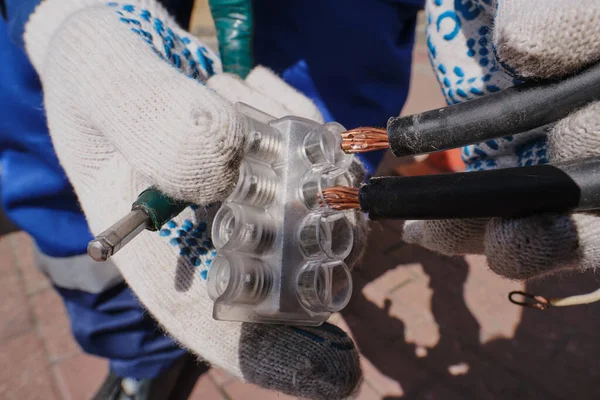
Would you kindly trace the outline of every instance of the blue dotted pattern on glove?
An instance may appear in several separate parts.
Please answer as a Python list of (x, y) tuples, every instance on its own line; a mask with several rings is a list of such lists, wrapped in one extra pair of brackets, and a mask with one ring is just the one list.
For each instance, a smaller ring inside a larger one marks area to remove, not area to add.
[[(508, 72), (496, 58), (490, 30), (492, 19), (485, 14), (493, 11), (493, 0), (432, 0), (431, 6), (435, 12), (428, 12), (428, 28), (427, 43), (430, 60), (448, 104), (455, 104), (497, 92), (503, 88), (494, 82), (496, 76)], [(522, 145), (514, 145), (513, 137), (502, 138), (464, 147), (462, 157), (468, 171), (485, 170), (499, 167), (498, 158), (507, 156), (508, 152), (514, 166), (525, 166), (548, 162), (546, 148), (546, 138), (537, 138)], [(442, 58), (436, 44), (452, 46), (456, 40), (456, 48), (464, 49), (465, 53), (451, 57), (446, 53)], [(522, 82), (517, 79), (505, 80), (507, 84), (517, 85)], [(469, 67), (459, 64), (468, 63)]]
[[(159, 235), (167, 239), (170, 245), (179, 249), (179, 255), (187, 260), (193, 266), (198, 268), (200, 276), (204, 279), (207, 279), (208, 270), (216, 253), (208, 230), (207, 223), (203, 221), (194, 223), (190, 220), (186, 220), (180, 227), (175, 221), (171, 220), (159, 231)], [(198, 206), (191, 206), (192, 210), (196, 210)]]
[(140, 36), (162, 60), (166, 61), (191, 78), (202, 82), (214, 74), (214, 63), (205, 47), (201, 46), (194, 50), (190, 45), (192, 41), (190, 37), (178, 35), (160, 19), (153, 16), (150, 11), (130, 4), (123, 4), (111, 1), (107, 6), (115, 8), (120, 21), (130, 26), (131, 31)]
[[(489, 27), (483, 26), (478, 30), (479, 36), (477, 39), (473, 38), (469, 38), (466, 42), (468, 49), (466, 54), (470, 57), (478, 58), (479, 65), (484, 68), (488, 68), (488, 72), (482, 76), (468, 76), (460, 66), (456, 65), (449, 68), (443, 62), (436, 62), (436, 50), (430, 39), (428, 39), (429, 53), (432, 60), (432, 64), (436, 66), (443, 87), (443, 91), (449, 104), (454, 104), (490, 93), (498, 92), (501, 89), (497, 86), (489, 83), (493, 73), (499, 69), (494, 57), (489, 51), (487, 47), (487, 35), (489, 31)], [(442, 18), (449, 18), (448, 14), (444, 13), (438, 19), (437, 24), (439, 27)], [(456, 34), (444, 35), (444, 40), (453, 40)], [(460, 20), (456, 13), (452, 13), (457, 25), (460, 26)]]
[[(499, 71), (500, 67), (494, 56), (489, 38), (490, 31), (488, 25), (480, 25), (475, 36), (466, 38), (465, 47), (467, 56), (476, 60), (481, 68), (476, 75), (469, 75), (461, 65), (447, 64), (452, 60), (439, 60), (436, 47), (431, 37), (432, 31), (428, 31), (427, 43), (431, 62), (435, 69), (448, 104), (454, 104), (498, 91), (502, 88), (489, 82), (494, 74)], [(453, 29), (448, 33), (441, 35), (446, 42), (465, 39), (460, 33), (465, 21), (474, 21), (484, 11), (483, 7), (479, 2), (454, 0), (454, 10), (448, 10), (438, 15), (435, 21), (428, 14), (428, 25), (435, 24), (435, 32), (441, 34), (441, 26), (444, 21), (452, 21)], [(435, 5), (443, 6), (443, 0), (435, 0)], [(490, 4), (492, 0), (481, 0), (486, 4)]]
[(517, 146), (515, 150), (518, 156), (519, 162), (519, 166), (530, 166), (538, 164), (544, 164), (548, 163), (547, 142), (547, 137), (541, 137), (536, 139), (529, 141), (522, 145)]
[[(121, 22), (130, 26), (131, 31), (141, 37), (159, 57), (192, 79), (202, 82), (214, 74), (213, 61), (210, 57), (206, 48), (199, 45), (194, 52), (190, 45), (192, 41), (189, 37), (177, 35), (160, 19), (155, 17), (146, 9), (137, 8), (133, 5), (110, 2), (108, 6), (116, 9), (116, 14)], [(170, 245), (179, 249), (179, 256), (188, 261), (190, 265), (197, 268), (202, 279), (206, 280), (209, 268), (216, 254), (206, 222), (200, 221), (195, 223), (190, 220), (185, 220), (181, 226), (171, 219), (157, 234), (166, 239)], [(193, 204), (190, 209), (195, 212), (199, 207)]]

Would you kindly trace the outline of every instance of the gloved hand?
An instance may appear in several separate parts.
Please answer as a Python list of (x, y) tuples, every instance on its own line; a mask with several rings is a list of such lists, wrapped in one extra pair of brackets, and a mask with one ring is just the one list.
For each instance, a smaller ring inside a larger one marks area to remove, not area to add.
[[(318, 328), (296, 328), (215, 321), (212, 317), (212, 303), (206, 292), (206, 274), (214, 253), (208, 234), (211, 209), (204, 206), (226, 198), (236, 181), (243, 142), (242, 119), (235, 111), (231, 101), (243, 101), (276, 117), (296, 115), (319, 121), (321, 115), (311, 102), (264, 68), (256, 68), (244, 81), (228, 75), (218, 75), (203, 81), (221, 68), (218, 58), (191, 35), (181, 29), (159, 4), (152, 0), (133, 0), (126, 3), (106, 3), (95, 0), (46, 0), (37, 9), (26, 26), (26, 50), (43, 83), (45, 108), (51, 135), (59, 159), (74, 187), (93, 233), (98, 233), (120, 216), (126, 214), (141, 191), (153, 185), (170, 196), (199, 205), (188, 208), (158, 233), (143, 232), (113, 258), (124, 278), (151, 314), (180, 343), (209, 362), (251, 382), (297, 396), (318, 399), (337, 399), (346, 397), (357, 388), (361, 375), (357, 350), (344, 332), (328, 324)], [(365, 229), (364, 219), (355, 219), (355, 229)]]
[[(593, 0), (552, 0), (540, 1), (518, 0), (471, 0), (453, 1), (427, 0), (428, 23), (427, 30), (430, 58), (449, 105), (498, 91), (527, 79), (563, 77), (600, 60), (600, 2)], [(593, 213), (579, 213), (572, 215), (543, 215), (511, 219), (502, 218), (446, 221), (412, 221), (405, 224), (404, 239), (444, 254), (485, 254), (492, 271), (509, 278), (525, 279), (565, 270), (583, 270), (595, 268), (600, 260), (600, 218)], [(468, 170), (513, 167), (583, 158), (600, 154), (600, 103), (594, 103), (576, 112), (557, 124), (547, 136), (535, 134), (503, 138), (465, 147), (462, 154)]]

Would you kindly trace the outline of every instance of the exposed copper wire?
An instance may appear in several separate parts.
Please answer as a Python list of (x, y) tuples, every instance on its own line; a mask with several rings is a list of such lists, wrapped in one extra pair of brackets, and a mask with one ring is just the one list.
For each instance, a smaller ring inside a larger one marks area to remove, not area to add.
[(347, 153), (358, 153), (386, 149), (390, 147), (389, 145), (387, 133), (386, 129), (382, 128), (366, 127), (361, 127), (347, 131), (341, 134), (342, 139), (341, 146), (342, 150)]
[(323, 190), (323, 202), (331, 208), (335, 210), (339, 210), (360, 209), (359, 196), (359, 189), (357, 188), (341, 186), (329, 188)]

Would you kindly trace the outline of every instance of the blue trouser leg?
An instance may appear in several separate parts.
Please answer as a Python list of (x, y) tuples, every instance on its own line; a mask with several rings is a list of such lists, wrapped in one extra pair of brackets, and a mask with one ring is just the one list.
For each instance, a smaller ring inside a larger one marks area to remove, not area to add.
[(140, 379), (149, 379), (157, 376), (172, 365), (177, 359), (185, 354), (185, 350), (177, 346), (172, 340), (165, 336), (141, 305), (125, 282), (96, 295), (78, 290), (73, 290), (55, 287), (63, 299), (70, 318), (73, 333), (78, 343), (86, 353), (109, 359), (111, 369), (119, 376)]

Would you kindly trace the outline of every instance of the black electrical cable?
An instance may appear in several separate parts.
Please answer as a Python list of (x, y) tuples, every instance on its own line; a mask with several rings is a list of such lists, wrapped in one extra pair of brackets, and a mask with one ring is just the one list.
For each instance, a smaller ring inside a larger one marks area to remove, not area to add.
[(600, 209), (600, 156), (572, 162), (472, 172), (410, 177), (389, 177), (373, 178), (359, 190), (359, 200), (362, 212), (368, 212), (370, 219), (411, 219), (415, 220), (499, 217), (518, 217), (541, 213), (559, 213), (595, 210)]
[(389, 118), (387, 126), (388, 139), (392, 153), (398, 157), (446, 150), (501, 137), (513, 135), (533, 130), (553, 123), (591, 102), (600, 100), (600, 62), (571, 77), (558, 81), (529, 82), (462, 103), (406, 117)]

